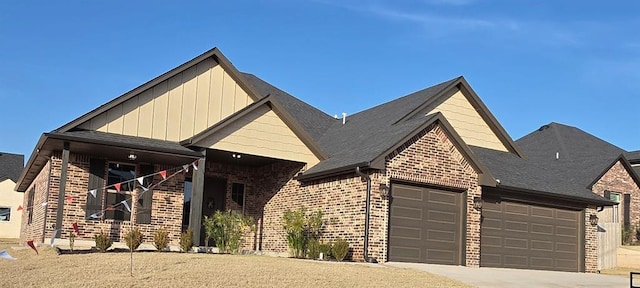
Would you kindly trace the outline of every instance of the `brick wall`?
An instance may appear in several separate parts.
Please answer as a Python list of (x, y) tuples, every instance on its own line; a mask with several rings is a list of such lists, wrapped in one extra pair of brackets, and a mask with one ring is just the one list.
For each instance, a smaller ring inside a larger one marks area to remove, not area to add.
[(596, 213), (596, 207), (591, 206), (586, 208), (584, 213), (585, 219), (584, 218), (585, 228), (585, 273), (593, 273), (597, 272), (598, 256), (598, 226), (592, 226), (589, 220), (589, 216)]
[[(44, 207), (40, 204), (47, 202), (47, 191), (49, 183), (49, 176), (51, 161), (49, 161), (43, 168), (35, 178), (24, 194), (24, 199), (23, 204), (21, 230), (20, 237), (20, 241), (23, 245), (28, 240), (34, 240), (34, 242), (39, 243), (43, 241), (44, 237), (43, 237), (45, 221), (45, 214), (55, 213), (48, 205)], [(32, 222), (28, 224), (28, 215), (29, 211), (28, 202), (29, 195), (33, 189), (34, 193), (33, 202), (33, 209)]]

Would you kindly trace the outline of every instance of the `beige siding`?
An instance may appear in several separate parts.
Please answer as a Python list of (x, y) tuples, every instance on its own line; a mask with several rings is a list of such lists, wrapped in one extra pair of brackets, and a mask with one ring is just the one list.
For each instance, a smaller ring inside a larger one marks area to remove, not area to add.
[(249, 96), (227, 72), (212, 58), (208, 58), (186, 70), (168, 79), (101, 114), (79, 125), (80, 128), (105, 132), (173, 141), (183, 140), (203, 131), (253, 102)]
[(439, 112), (441, 112), (450, 123), (466, 144), (503, 151), (508, 151), (497, 136), (474, 108), (461, 91), (457, 91), (454, 95), (449, 98), (429, 112), (429, 114)]
[(242, 118), (237, 120), (208, 138), (196, 143), (198, 146), (241, 153), (308, 163), (308, 168), (318, 163), (318, 159), (309, 149), (269, 107), (264, 105)]

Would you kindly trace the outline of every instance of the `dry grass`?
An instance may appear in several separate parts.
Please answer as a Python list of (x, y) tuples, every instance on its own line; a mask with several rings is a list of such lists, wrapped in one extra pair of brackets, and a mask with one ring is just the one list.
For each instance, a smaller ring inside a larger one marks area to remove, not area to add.
[(640, 270), (640, 269), (636, 268), (622, 267), (617, 267), (615, 268), (602, 270), (600, 273), (602, 274), (629, 277), (631, 271), (632, 272), (639, 272)]
[(69, 287), (73, 286), (90, 287), (309, 287), (317, 286), (326, 287), (469, 287), (468, 285), (443, 277), (413, 270), (349, 263), (334, 263), (259, 256), (143, 252), (133, 253), (134, 266), (133, 277), (129, 273), (129, 253), (101, 253), (66, 255), (57, 255), (54, 249), (39, 246), (40, 256), (28, 248), (13, 249), (8, 247), (16, 245), (14, 240), (0, 240), (0, 250), (6, 249), (17, 261), (1, 260), (0, 273), (4, 287)]

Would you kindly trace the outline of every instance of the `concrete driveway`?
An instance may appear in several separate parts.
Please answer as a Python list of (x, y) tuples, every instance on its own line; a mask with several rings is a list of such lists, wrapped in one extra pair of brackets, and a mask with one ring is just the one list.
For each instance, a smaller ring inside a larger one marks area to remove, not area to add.
[(529, 270), (497, 268), (472, 268), (461, 266), (440, 265), (393, 262), (388, 262), (383, 265), (401, 268), (406, 268), (419, 270), (448, 277), (478, 287), (565, 287), (629, 287), (629, 279), (624, 277), (598, 274)]

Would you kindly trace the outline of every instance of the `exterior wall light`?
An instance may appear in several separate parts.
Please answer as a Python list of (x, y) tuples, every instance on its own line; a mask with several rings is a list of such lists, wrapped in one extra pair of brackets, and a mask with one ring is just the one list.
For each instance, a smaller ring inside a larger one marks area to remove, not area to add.
[(481, 197), (475, 196), (473, 199), (473, 208), (479, 211), (482, 209), (484, 201), (483, 201)]
[(130, 152), (129, 156), (128, 154), (128, 159), (132, 161), (136, 160), (137, 159), (137, 155), (136, 155), (132, 152)]
[(388, 185), (384, 183), (380, 183), (379, 190), (380, 196), (383, 198), (387, 198), (389, 195), (389, 187)]
[(598, 218), (596, 214), (591, 214), (589, 217), (589, 222), (592, 226), (596, 226), (598, 223)]

